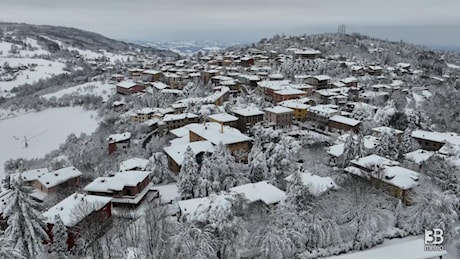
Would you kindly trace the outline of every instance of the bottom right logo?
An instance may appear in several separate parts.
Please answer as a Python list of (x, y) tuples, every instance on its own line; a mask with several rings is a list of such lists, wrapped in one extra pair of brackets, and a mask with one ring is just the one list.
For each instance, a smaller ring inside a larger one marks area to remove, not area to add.
[(444, 250), (443, 241), (444, 243), (444, 231), (441, 229), (435, 229), (437, 228), (430, 230), (425, 230), (424, 240), (425, 244), (424, 247), (425, 251), (440, 251)]

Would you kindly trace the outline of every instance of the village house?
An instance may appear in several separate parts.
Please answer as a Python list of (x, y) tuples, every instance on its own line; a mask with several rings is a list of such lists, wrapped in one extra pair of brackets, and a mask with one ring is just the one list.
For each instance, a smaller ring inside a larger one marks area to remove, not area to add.
[(142, 72), (142, 76), (141, 77), (143, 81), (150, 82), (155, 82), (160, 80), (162, 72), (161, 71), (153, 70), (146, 70)]
[(292, 109), (294, 113), (294, 120), (300, 121), (303, 122), (307, 119), (307, 109), (311, 106), (301, 102), (298, 100), (289, 100), (285, 101), (278, 103), (278, 105)]
[(237, 127), (241, 132), (246, 132), (253, 126), (257, 123), (263, 121), (264, 113), (264, 112), (255, 107), (249, 107), (245, 108), (242, 108), (233, 110), (232, 113), (238, 118)]
[(372, 135), (373, 135), (380, 138), (383, 135), (389, 135), (393, 136), (398, 140), (396, 141), (401, 142), (403, 133), (405, 133), (402, 131), (391, 127), (381, 126), (382, 127), (378, 127), (372, 128)]
[(155, 110), (151, 108), (142, 108), (144, 109), (136, 110), (130, 117), (131, 122), (136, 123), (141, 123), (153, 118), (154, 118)]
[(317, 50), (309, 49), (305, 49), (307, 50), (295, 50), (294, 53), (293, 58), (296, 59), (300, 58), (305, 59), (313, 59), (320, 58), (321, 56), (321, 51)]
[(276, 107), (269, 108), (265, 108), (264, 120), (268, 122), (274, 123), (276, 127), (281, 127), (281, 128), (290, 126), (292, 124), (292, 120), (294, 116), (294, 110), (291, 109), (286, 107), (280, 106), (274, 106)]
[(383, 69), (381, 66), (369, 66), (367, 70), (367, 73), (370, 75), (374, 76), (378, 76), (382, 75)]
[(38, 190), (46, 193), (50, 193), (57, 192), (59, 189), (68, 187), (73, 188), (79, 187), (80, 182), (80, 178), (83, 174), (79, 170), (72, 166), (64, 168), (53, 171), (44, 172), (38, 176), (33, 182), (33, 186)]
[(156, 192), (158, 192), (158, 198), (156, 198), (160, 205), (172, 204), (172, 203), (177, 201), (181, 199), (181, 194), (180, 196), (179, 188), (177, 183), (169, 183), (167, 184), (161, 184), (153, 185), (150, 190)]
[(235, 157), (243, 156), (242, 160), (247, 164), (247, 155), (251, 147), (252, 138), (249, 137), (243, 134), (238, 130), (234, 128), (216, 123), (212, 122), (200, 124), (191, 124), (186, 126), (189, 131), (189, 142), (203, 141), (207, 140), (211, 142), (215, 146), (222, 144), (226, 146)]
[(120, 74), (113, 74), (111, 75), (109, 80), (112, 81), (116, 82), (120, 82), (124, 80), (124, 75)]
[(331, 117), (330, 117), (328, 122), (328, 126), (329, 130), (336, 131), (340, 132), (339, 133), (351, 131), (356, 133), (360, 130), (359, 129), (361, 122), (357, 120), (347, 117), (339, 115), (335, 115)]
[(66, 198), (43, 213), (47, 225), (46, 232), (48, 234), (49, 240), (44, 242), (53, 243), (53, 228), (56, 223), (56, 216), (59, 216), (67, 228), (67, 241), (68, 250), (72, 250), (75, 245), (81, 229), (81, 225), (94, 225), (103, 226), (109, 224), (112, 214), (111, 198), (84, 194), (74, 193)]
[(131, 132), (124, 132), (126, 133), (118, 134), (114, 134), (110, 135), (107, 139), (108, 143), (108, 147), (109, 155), (117, 150), (127, 150), (129, 146), (131, 136)]
[(158, 122), (158, 132), (161, 136), (162, 135), (166, 134), (170, 130), (179, 128), (192, 123), (198, 123), (200, 119), (201, 118), (197, 115), (192, 113), (184, 113), (180, 114), (166, 114), (161, 121)]
[(429, 151), (421, 149), (417, 149), (417, 150), (407, 153), (404, 156), (404, 160), (403, 164), (408, 168), (413, 170), (416, 171), (420, 170), (422, 163), (426, 161), (432, 157), (435, 153), (434, 151)]
[(228, 126), (237, 128), (238, 117), (225, 113), (220, 113), (218, 114), (214, 114), (207, 116), (208, 121), (210, 122), (214, 122)]
[(182, 87), (181, 82), (181, 77), (175, 73), (167, 72), (164, 73), (160, 75), (162, 75), (161, 78), (164, 83), (170, 86), (171, 89), (177, 89)]
[(364, 76), (366, 72), (364, 68), (365, 67), (359, 66), (351, 66), (351, 72), (353, 76)]
[(181, 200), (177, 202), (178, 212), (178, 218), (188, 221), (206, 222), (204, 221), (208, 220), (204, 217), (206, 212), (210, 211), (210, 210), (222, 207), (230, 207), (231, 205), (232, 196), (228, 194), (222, 194), (218, 195), (216, 194), (212, 194), (208, 197), (189, 199), (185, 200)]
[(142, 92), (145, 90), (145, 86), (141, 84), (131, 81), (122, 81), (117, 84), (116, 89), (117, 93), (120, 94), (125, 95), (129, 95), (137, 93)]
[(437, 151), (447, 143), (456, 144), (460, 144), (460, 136), (456, 133), (449, 133), (435, 132), (420, 130), (414, 130), (411, 135), (412, 138), (416, 140), (422, 149), (430, 151)]
[(171, 171), (175, 173), (179, 173), (182, 164), (184, 159), (184, 155), (188, 147), (190, 147), (195, 155), (195, 158), (198, 164), (201, 164), (202, 160), (204, 154), (209, 154), (215, 151), (214, 145), (209, 141), (198, 141), (194, 142), (189, 142), (174, 144), (164, 147), (163, 149), (167, 156), (168, 160), (168, 165)]
[(345, 168), (345, 172), (364, 178), (371, 178), (373, 184), (379, 186), (384, 185), (392, 196), (401, 200), (406, 205), (412, 204), (410, 191), (414, 187), (418, 185), (419, 173), (409, 169), (401, 167), (398, 162), (373, 154), (368, 156), (350, 161), (352, 166)]
[(284, 88), (273, 92), (273, 100), (276, 104), (277, 103), (288, 100), (300, 98), (308, 95), (308, 93), (304, 91), (294, 88), (288, 86)]
[(262, 80), (264, 81), (259, 81), (257, 84), (258, 88), (260, 88), (267, 97), (269, 97), (274, 98), (274, 92), (285, 88), (290, 84), (290, 80), (282, 80), (274, 81)]
[(354, 77), (349, 77), (345, 78), (339, 81), (341, 82), (346, 85), (344, 86), (346, 87), (357, 87), (358, 85), (358, 79)]
[(166, 89), (170, 89), (170, 86), (160, 81), (157, 81), (150, 83), (153, 89), (159, 91)]
[(173, 110), (174, 114), (181, 114), (185, 112), (185, 111), (188, 107), (188, 103), (182, 102), (175, 102), (177, 103), (173, 103), (171, 106)]
[(207, 70), (201, 71), (201, 78), (204, 83), (206, 83), (213, 77), (219, 74), (220, 72), (218, 70), (212, 69)]
[(250, 57), (241, 57), (240, 62), (240, 66), (243, 67), (250, 67), (254, 65), (255, 63), (255, 62), (254, 58)]
[(136, 207), (140, 205), (142, 201), (148, 197), (152, 199), (148, 194), (151, 186), (153, 185), (150, 181), (150, 172), (144, 171), (125, 171), (116, 173), (111, 177), (99, 177), (95, 179), (89, 184), (82, 189), (90, 195), (104, 196), (111, 198), (111, 201), (114, 207), (120, 206), (121, 207)]
[(307, 120), (311, 122), (314, 126), (322, 130), (325, 130), (328, 125), (329, 121), (329, 118), (335, 115), (339, 114), (338, 106), (334, 105), (315, 105), (317, 106), (312, 106), (308, 109), (307, 116)]
[(144, 70), (145, 69), (135, 68), (130, 68), (132, 69), (128, 69), (129, 77), (131, 79), (139, 79), (141, 77), (142, 73)]
[(306, 78), (305, 77), (305, 82), (315, 87), (315, 89), (325, 89), (330, 87), (330, 77), (326, 75), (318, 75), (316, 76), (310, 76)]

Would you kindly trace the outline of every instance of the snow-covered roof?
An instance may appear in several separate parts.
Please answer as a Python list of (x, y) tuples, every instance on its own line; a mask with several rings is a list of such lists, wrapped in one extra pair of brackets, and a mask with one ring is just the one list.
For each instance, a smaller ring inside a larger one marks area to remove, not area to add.
[[(332, 179), (331, 177), (321, 177), (317, 175), (314, 175), (309, 172), (301, 172), (300, 175), (303, 184), (308, 187), (310, 194), (314, 195), (315, 196), (319, 196), (331, 189), (335, 189), (338, 187)], [(294, 174), (292, 174), (285, 178), (286, 181), (293, 181), (294, 177)]]
[(150, 69), (151, 70), (146, 70), (141, 73), (145, 74), (149, 74), (154, 75), (161, 73), (161, 71), (154, 70)]
[(454, 144), (460, 144), (460, 136), (456, 133), (451, 133), (433, 132), (421, 130), (414, 130), (411, 135), (412, 137), (422, 139), (428, 140), (441, 143), (446, 143), (448, 142)]
[(124, 81), (120, 82), (116, 85), (119, 87), (127, 88), (131, 88), (137, 85), (138, 85), (138, 84), (132, 81)]
[(108, 142), (109, 140), (109, 143), (114, 143), (121, 142), (127, 140), (129, 140), (131, 137), (131, 133), (129, 132), (124, 132), (126, 133), (118, 134), (114, 134), (110, 135), (107, 139)]
[(267, 88), (275, 90), (283, 89), (282, 88), (290, 83), (290, 80), (281, 80), (273, 81), (265, 80), (257, 83), (257, 85), (263, 88)]
[(152, 114), (156, 112), (156, 110), (151, 108), (141, 108), (143, 109), (136, 110), (136, 114), (140, 114), (145, 115)]
[(328, 76), (326, 75), (317, 75), (315, 76), (311, 76), (308, 78), (314, 78), (319, 81), (324, 81), (332, 79)]
[(177, 203), (180, 209), (183, 216), (186, 216), (188, 220), (195, 220), (202, 221), (206, 220), (205, 216), (208, 211), (212, 210), (221, 209), (225, 210), (230, 208), (232, 204), (230, 195), (225, 194), (219, 195), (213, 194), (207, 197), (191, 199), (187, 200), (178, 201)]
[(176, 200), (180, 199), (180, 194), (179, 192), (177, 183), (171, 183), (167, 184), (154, 185), (149, 189), (151, 190), (155, 190), (159, 192), (160, 203), (164, 204), (169, 203)]
[(412, 161), (418, 164), (419, 164), (427, 160), (432, 156), (434, 155), (434, 152), (421, 149), (420, 149), (407, 153), (404, 155), (407, 160)]
[(385, 126), (382, 126), (378, 127), (372, 128), (372, 131), (377, 132), (381, 134), (393, 134), (391, 133), (398, 134), (402, 134), (403, 132), (403, 131), (393, 128)]
[(213, 145), (210, 141), (196, 141), (198, 142), (184, 143), (176, 144), (164, 147), (163, 149), (178, 165), (182, 165), (183, 159), (184, 161), (184, 156), (186, 151), (189, 146), (192, 150), (192, 152), (196, 155), (202, 152), (207, 152), (211, 153), (215, 151), (215, 149)]
[(307, 110), (310, 112), (311, 112), (327, 116), (332, 116), (337, 113), (339, 112), (338, 109), (339, 108), (335, 105), (327, 105), (323, 104), (321, 105), (312, 106)]
[(149, 164), (149, 160), (141, 158), (132, 158), (121, 162), (119, 166), (120, 171), (128, 171), (137, 168), (141, 168), (139, 169), (145, 170), (148, 164)]
[(18, 177), (23, 181), (27, 182), (35, 180), (39, 178), (37, 177), (43, 174), (47, 173), (50, 171), (46, 168), (42, 168), (38, 169), (28, 170), (21, 173), (12, 174), (11, 177), (15, 179)]
[(419, 236), (415, 237), (410, 236), (405, 238), (399, 239), (400, 238), (395, 239), (387, 240), (382, 244), (372, 248), (360, 251), (357, 251), (327, 258), (328, 259), (434, 259), (447, 254), (446, 250), (436, 251), (425, 251), (425, 243), (423, 237)]
[(346, 84), (357, 82), (358, 82), (358, 79), (354, 77), (348, 77), (343, 79), (340, 81)]
[(375, 154), (372, 154), (367, 156), (352, 160), (351, 162), (356, 165), (360, 166), (364, 168), (371, 169), (375, 166), (378, 165), (389, 165), (387, 166), (394, 165), (399, 165), (399, 163), (395, 161), (386, 158)]
[(284, 78), (284, 77), (283, 75), (278, 73), (273, 73), (275, 74), (270, 74), (269, 77), (271, 79), (280, 79), (280, 80)]
[(221, 113), (217, 114), (213, 114), (208, 116), (208, 118), (212, 119), (219, 122), (230, 122), (237, 121), (238, 119), (238, 118), (234, 116), (227, 113)]
[(264, 112), (257, 108), (258, 107), (253, 106), (249, 106), (245, 108), (241, 108), (233, 110), (232, 112), (239, 115), (247, 117), (248, 116), (264, 115)]
[(154, 82), (153, 81), (152, 86), (159, 90), (161, 90), (169, 88), (169, 85), (166, 84), (162, 82)]
[(339, 115), (335, 115), (331, 117), (330, 116), (329, 120), (332, 121), (340, 123), (351, 126), (355, 126), (361, 123), (359, 122), (361, 121), (350, 118)]
[(303, 104), (303, 103), (299, 101), (294, 99), (295, 100), (288, 100), (280, 102), (277, 104), (279, 105), (293, 109), (307, 109), (311, 106), (309, 105)]
[(182, 120), (188, 118), (190, 119), (195, 118), (199, 118), (199, 116), (195, 114), (191, 113), (184, 113), (180, 114), (167, 114), (163, 117), (162, 121), (167, 122), (171, 121)]
[(81, 176), (83, 174), (79, 170), (72, 166), (64, 168), (54, 171), (50, 172), (46, 172), (38, 176), (37, 180), (44, 186), (48, 188), (54, 187), (71, 179)]
[(298, 49), (293, 52), (297, 55), (314, 55), (321, 54), (321, 51), (312, 49), (300, 50), (298, 50)]
[(375, 171), (369, 172), (364, 172), (360, 169), (354, 166), (350, 166), (344, 169), (345, 171), (358, 176), (368, 177), (372, 177), (380, 180), (384, 182), (400, 188), (405, 190), (412, 188), (418, 185), (419, 173), (399, 166), (386, 166), (384, 165), (381, 173), (373, 172)]
[(74, 193), (63, 200), (54, 206), (47, 211), (43, 213), (44, 217), (47, 219), (46, 222), (51, 224), (55, 224), (55, 216), (59, 215), (63, 222), (65, 226), (71, 227), (76, 225), (86, 217), (95, 211), (99, 210), (109, 203), (112, 199), (110, 197), (98, 196), (84, 194)]
[(274, 92), (275, 94), (282, 95), (305, 95), (308, 94), (304, 91), (288, 86)]
[(123, 172), (118, 172), (112, 177), (99, 177), (95, 179), (89, 184), (83, 188), (84, 191), (91, 192), (96, 192), (113, 193), (113, 191), (121, 191), (126, 186), (133, 187), (135, 186), (149, 176), (149, 172), (143, 171), (125, 171)]
[(255, 183), (250, 183), (230, 188), (230, 191), (243, 195), (246, 199), (250, 201), (250, 202), (261, 201), (268, 205), (280, 202), (286, 200), (286, 195), (283, 191), (272, 185), (267, 181), (263, 181)]
[(276, 107), (266, 108), (264, 109), (265, 111), (276, 114), (293, 113), (293, 110), (289, 108), (281, 106), (274, 106)]
[(186, 127), (194, 133), (213, 143), (214, 145), (218, 145), (221, 143), (226, 145), (231, 144), (248, 141), (253, 139), (243, 134), (237, 129), (224, 125), (222, 126), (218, 123), (212, 122), (208, 122), (203, 124), (190, 124)]

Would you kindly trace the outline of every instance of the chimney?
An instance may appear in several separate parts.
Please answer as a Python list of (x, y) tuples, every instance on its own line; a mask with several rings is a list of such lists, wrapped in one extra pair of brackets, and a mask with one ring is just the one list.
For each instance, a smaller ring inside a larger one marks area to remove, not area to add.
[(222, 121), (221, 123), (221, 133), (225, 132), (224, 131), (224, 125)]

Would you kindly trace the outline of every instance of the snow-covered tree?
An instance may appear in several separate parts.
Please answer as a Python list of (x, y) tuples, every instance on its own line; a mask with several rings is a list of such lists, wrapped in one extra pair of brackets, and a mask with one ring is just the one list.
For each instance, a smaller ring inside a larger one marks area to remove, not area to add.
[(306, 216), (304, 222), (302, 230), (302, 234), (306, 234), (305, 235), (304, 239), (308, 250), (312, 250), (322, 248), (327, 248), (327, 247), (340, 244), (342, 241), (340, 235), (339, 227), (336, 221), (328, 218), (324, 218), (317, 212), (314, 213)]
[(267, 178), (266, 174), (268, 171), (265, 155), (262, 150), (262, 145), (258, 142), (256, 142), (256, 143), (252, 148), (250, 152), (248, 157), (249, 161), (249, 180), (253, 183), (265, 180)]
[(165, 154), (161, 152), (157, 152), (152, 155), (149, 160), (151, 165), (152, 170), (152, 182), (155, 183), (163, 183), (168, 181), (171, 179), (171, 175), (170, 171), (168, 167), (168, 163), (167, 158)]
[(395, 133), (383, 133), (380, 138), (379, 140), (379, 144), (376, 148), (375, 153), (380, 156), (395, 160), (398, 159), (399, 153), (400, 155), (399, 147), (399, 143), (396, 137)]
[(292, 175), (293, 177), (289, 182), (287, 186), (287, 199), (286, 203), (291, 204), (293, 208), (299, 211), (307, 211), (311, 210), (312, 204), (313, 199), (314, 201), (314, 196), (310, 194), (309, 189), (303, 182), (299, 170)]
[(13, 247), (10, 241), (3, 236), (1, 236), (0, 239), (0, 258), (3, 259), (22, 259), (26, 258), (22, 255), (21, 251)]
[(216, 243), (215, 238), (212, 232), (208, 229), (199, 227), (192, 222), (182, 222), (178, 224), (179, 226), (177, 234), (174, 236), (173, 241), (175, 241), (174, 246), (173, 244), (175, 258), (216, 258)]
[(268, 176), (270, 182), (277, 186), (283, 187), (285, 183), (284, 178), (296, 171), (297, 166), (294, 157), (298, 150), (298, 142), (291, 142), (292, 138), (283, 136), (279, 142), (273, 146), (273, 149), (269, 149), (265, 152), (267, 160), (267, 166), (269, 169)]
[(458, 215), (457, 211), (459, 204), (459, 199), (450, 191), (442, 191), (427, 182), (425, 185), (421, 185), (415, 189), (415, 195), (413, 199), (413, 204), (407, 208), (407, 209), (404, 213), (405, 218), (401, 222), (401, 228), (413, 234), (421, 234), (426, 229), (439, 228), (445, 230), (450, 230), (454, 222), (458, 220)]
[(375, 114), (374, 117), (374, 121), (383, 126), (388, 126), (389, 124), (390, 118), (397, 112), (395, 102), (391, 100), (389, 100), (384, 107), (379, 108)]
[(412, 138), (411, 136), (413, 129), (412, 129), (408, 127), (408, 128), (405, 129), (403, 133), (401, 142), (399, 145), (399, 151), (398, 158), (399, 160), (403, 160), (405, 154), (410, 152), (414, 150), (413, 147), (414, 147)]
[(459, 182), (460, 178), (458, 168), (446, 162), (443, 158), (438, 155), (434, 155), (426, 161), (422, 163), (421, 168), (421, 173), (426, 176), (430, 177), (434, 184), (438, 185), (442, 190), (449, 190), (453, 192), (457, 195), (460, 195), (460, 186)]
[(196, 161), (195, 156), (190, 146), (189, 146), (184, 154), (184, 158), (179, 174), (179, 181), (178, 183), (179, 189), (182, 199), (189, 199), (195, 197), (195, 189), (199, 172), (199, 166)]
[(210, 158), (214, 166), (212, 167), (214, 174), (218, 175), (213, 179), (221, 183), (220, 190), (224, 190), (228, 191), (230, 187), (231, 188), (240, 184), (243, 184), (247, 182), (247, 180), (242, 172), (237, 170), (236, 164), (235, 160), (227, 147), (221, 143), (216, 147), (216, 149)]
[(8, 226), (5, 232), (5, 236), (12, 244), (14, 248), (19, 250), (26, 258), (33, 258), (39, 256), (44, 250), (43, 241), (47, 240), (48, 236), (44, 229), (44, 218), (40, 211), (38, 210), (39, 204), (30, 197), (31, 188), (24, 186), (20, 183), (16, 182), (12, 182), (12, 195), (4, 211), (4, 216), (8, 217)]
[(221, 190), (221, 186), (219, 172), (219, 166), (214, 162), (213, 157), (208, 155), (204, 155), (201, 167), (199, 176), (197, 180), (197, 189), (198, 197), (206, 197), (213, 193), (217, 193)]
[(68, 253), (67, 237), (68, 237), (67, 231), (67, 227), (64, 224), (60, 216), (56, 215), (55, 219), (55, 223), (52, 229), (52, 245), (51, 247), (53, 252), (57, 258), (66, 258)]

